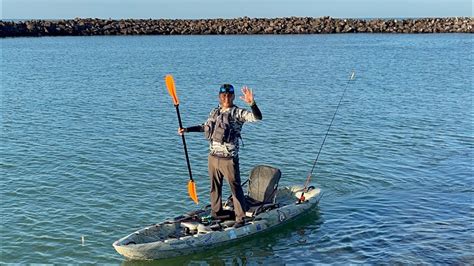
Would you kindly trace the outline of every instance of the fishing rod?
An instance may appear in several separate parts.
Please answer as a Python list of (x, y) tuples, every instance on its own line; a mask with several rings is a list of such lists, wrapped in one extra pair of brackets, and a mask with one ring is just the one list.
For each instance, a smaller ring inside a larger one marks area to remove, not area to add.
[(347, 82), (344, 90), (333, 116), (326, 133), (322, 143), (319, 149), (317, 156), (307, 177), (304, 188), (298, 202), (299, 203), (303, 202), (305, 199), (304, 194), (307, 189), (313, 172), (321, 152), (323, 146), (325, 142), (333, 122), (337, 113), (339, 107), (345, 94), (349, 84), (354, 78), (355, 76), (355, 71), (352, 71), (351, 75)]

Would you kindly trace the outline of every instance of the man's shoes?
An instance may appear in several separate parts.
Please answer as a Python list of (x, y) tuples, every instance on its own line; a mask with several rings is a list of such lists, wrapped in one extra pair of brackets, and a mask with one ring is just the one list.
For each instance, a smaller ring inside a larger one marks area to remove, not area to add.
[(227, 210), (223, 210), (216, 213), (212, 211), (211, 214), (212, 217), (217, 220), (230, 220), (235, 219), (235, 215), (233, 211)]
[(219, 215), (215, 212), (213, 211), (211, 211), (211, 214), (212, 218), (216, 219)]
[(233, 228), (239, 228), (245, 225), (245, 222), (243, 221), (237, 221), (233, 226)]

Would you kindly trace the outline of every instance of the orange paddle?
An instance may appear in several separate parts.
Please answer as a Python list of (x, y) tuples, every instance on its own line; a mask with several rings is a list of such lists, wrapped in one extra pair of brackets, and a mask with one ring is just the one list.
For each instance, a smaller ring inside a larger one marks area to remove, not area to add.
[[(196, 186), (192, 176), (192, 174), (187, 148), (184, 134), (182, 134), (182, 140), (184, 148), (187, 165), (190, 179), (188, 183), (188, 193), (191, 199), (197, 204), (198, 204), (198, 199), (196, 190)], [(169, 93), (172, 98), (174, 106), (175, 106), (178, 118), (179, 126), (181, 128), (183, 128), (179, 110), (179, 100), (177, 96), (176, 91), (174, 80), (172, 75), (166, 75), (165, 77), (165, 81), (167, 89)]]

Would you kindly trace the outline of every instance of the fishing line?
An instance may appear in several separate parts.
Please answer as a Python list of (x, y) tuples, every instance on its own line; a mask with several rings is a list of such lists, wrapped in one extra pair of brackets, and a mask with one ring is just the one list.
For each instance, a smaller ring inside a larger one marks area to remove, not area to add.
[(345, 88), (337, 106), (331, 121), (328, 128), (318, 152), (317, 156), (307, 177), (303, 191), (299, 200), (299, 202), (304, 201), (304, 193), (307, 189), (312, 175), (315, 167), (320, 155), (322, 148), (324, 145), (329, 132), (333, 122), (335, 118), (339, 107), (345, 94), (349, 84), (354, 78), (355, 76), (355, 71), (352, 71), (351, 75), (346, 84)]

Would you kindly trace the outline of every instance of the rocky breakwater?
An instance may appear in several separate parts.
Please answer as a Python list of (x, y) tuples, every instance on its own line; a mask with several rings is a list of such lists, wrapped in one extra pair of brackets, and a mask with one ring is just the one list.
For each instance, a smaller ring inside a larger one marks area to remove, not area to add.
[(8, 21), (0, 21), (0, 37), (41, 36), (78, 36), (101, 35), (195, 35), (228, 34), (319, 34), (342, 33), (474, 33), (474, 18), (470, 17), (402, 19), (343, 19), (327, 17), (314, 18), (310, 17), (266, 18), (252, 18), (244, 17), (232, 19), (200, 19), (190, 20), (178, 19), (174, 20), (170, 19), (136, 19), (116, 20), (106, 19), (78, 18), (70, 20), (34, 20), (14, 22)]

